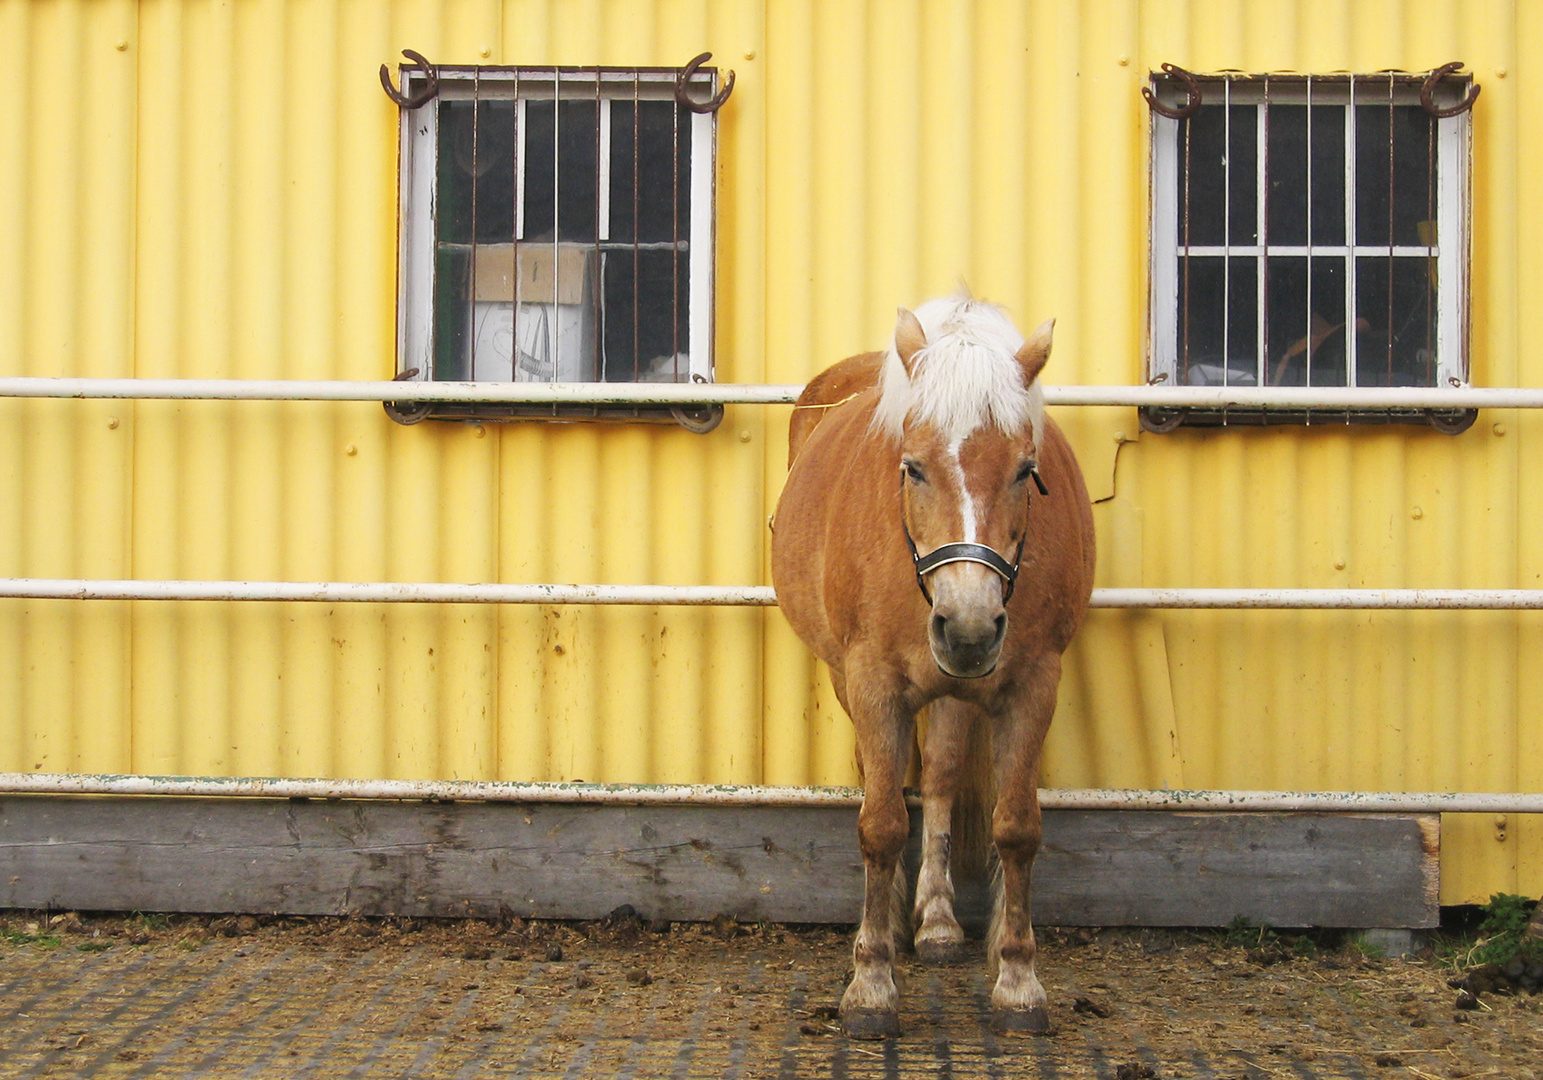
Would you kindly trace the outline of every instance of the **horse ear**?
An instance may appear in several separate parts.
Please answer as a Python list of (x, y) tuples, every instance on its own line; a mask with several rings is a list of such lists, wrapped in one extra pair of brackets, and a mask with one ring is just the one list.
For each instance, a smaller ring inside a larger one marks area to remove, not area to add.
[(1017, 353), (1016, 358), (1024, 370), (1025, 385), (1031, 385), (1045, 366), (1050, 354), (1055, 320), (1052, 318), (1043, 323), (1031, 334)]
[(902, 307), (898, 309), (894, 337), (894, 343), (896, 351), (908, 375), (912, 373), (915, 354), (926, 346), (925, 334), (916, 316), (906, 308)]

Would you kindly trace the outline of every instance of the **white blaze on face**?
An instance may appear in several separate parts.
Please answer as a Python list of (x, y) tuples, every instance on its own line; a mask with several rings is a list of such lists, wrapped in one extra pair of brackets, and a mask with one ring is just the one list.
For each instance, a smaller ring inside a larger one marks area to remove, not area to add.
[(977, 521), (975, 504), (967, 485), (967, 478), (962, 466), (960, 452), (964, 438), (953, 440), (949, 447), (949, 460), (959, 487), (961, 502), (960, 510), (964, 533), (964, 543), (977, 543)]

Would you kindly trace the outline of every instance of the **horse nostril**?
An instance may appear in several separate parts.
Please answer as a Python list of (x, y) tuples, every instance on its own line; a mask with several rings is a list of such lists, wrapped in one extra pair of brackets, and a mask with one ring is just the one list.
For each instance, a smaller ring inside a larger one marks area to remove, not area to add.
[(995, 641), (1001, 641), (1005, 633), (1007, 618), (1005, 613), (997, 615), (994, 621), (995, 635)]
[(933, 639), (940, 642), (947, 642), (947, 621), (946, 617), (940, 614), (933, 614), (931, 622), (931, 627)]

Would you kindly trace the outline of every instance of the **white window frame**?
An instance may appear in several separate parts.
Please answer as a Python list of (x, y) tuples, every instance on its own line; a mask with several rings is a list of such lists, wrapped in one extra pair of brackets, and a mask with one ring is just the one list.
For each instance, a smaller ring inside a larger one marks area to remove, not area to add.
[[(1223, 244), (1184, 247), (1178, 189), (1184, 166), (1184, 122), (1151, 110), (1150, 182), (1151, 186), (1148, 382), (1176, 383), (1181, 379), (1180, 270), (1184, 255), (1253, 259), (1261, 264), (1257, 279), (1255, 380), (1250, 386), (1264, 386), (1268, 358), (1265, 353), (1266, 290), (1265, 262), (1270, 257), (1306, 257), (1310, 274), (1314, 259), (1338, 256), (1346, 261), (1346, 325), (1356, 325), (1356, 259), (1371, 256), (1435, 258), (1437, 263), (1435, 379), (1438, 387), (1468, 386), (1468, 316), (1471, 197), (1471, 110), (1436, 120), (1436, 215), (1438, 244), (1427, 247), (1355, 244), (1355, 108), (1386, 102), (1391, 91), (1398, 106), (1418, 102), (1419, 80), (1409, 75), (1382, 73), (1345, 77), (1227, 75), (1202, 79), (1204, 105), (1228, 108), (1226, 123), (1232, 123), (1230, 106), (1254, 105), (1258, 130), (1256, 240), (1253, 244), (1227, 243), (1231, 230), (1224, 232)], [(1346, 244), (1264, 245), (1268, 167), (1265, 111), (1269, 105), (1303, 105), (1339, 105), (1346, 109), (1345, 182)], [(1185, 86), (1154, 73), (1151, 88), (1159, 103), (1178, 110), (1188, 100)], [(1356, 335), (1346, 334), (1347, 384), (1356, 387)], [(1465, 78), (1441, 87), (1443, 107), (1469, 90)], [(1222, 378), (1227, 379), (1226, 349), (1230, 343), (1229, 313), (1224, 313)], [(1222, 192), (1231, 190), (1229, 174)], [(1230, 219), (1230, 199), (1223, 216)]]
[[(438, 65), (436, 97), (419, 108), (401, 110), (399, 178), (399, 256), (397, 378), (424, 381), (435, 380), (434, 308), (439, 101), (516, 101), (516, 146), (523, 145), (526, 101), (554, 99), (598, 101), (601, 126), (596, 250), (609, 239), (610, 147), (608, 137), (613, 101), (674, 100), (680, 70), (671, 68), (482, 67)], [(687, 313), (684, 330), (687, 361), (681, 371), (682, 381), (713, 382), (716, 113), (688, 111), (681, 124), (690, 123), (689, 217), (679, 241), (687, 252)], [(521, 246), (537, 244), (523, 237), (525, 162), (517, 160), (517, 237)], [(717, 89), (716, 71), (697, 70), (691, 83), (693, 97), (710, 97)], [(424, 88), (427, 79), (421, 69), (402, 68), (402, 93), (408, 97)], [(601, 414), (639, 414), (638, 409), (612, 409)]]

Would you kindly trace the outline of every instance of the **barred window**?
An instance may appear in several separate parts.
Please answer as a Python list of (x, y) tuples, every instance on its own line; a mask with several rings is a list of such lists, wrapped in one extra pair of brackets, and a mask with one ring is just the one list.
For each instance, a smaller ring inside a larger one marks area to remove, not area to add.
[[(1394, 73), (1325, 76), (1233, 75), (1199, 78), (1183, 73), (1180, 79), (1154, 75), (1152, 127), (1152, 235), (1150, 379), (1182, 385), (1268, 387), (1466, 386), (1469, 112), (1453, 105), (1467, 100), (1467, 80)], [(1150, 427), (1265, 419), (1265, 414), (1231, 410), (1148, 410), (1144, 417)], [(1428, 420), (1427, 415), (1352, 411), (1352, 419)]]
[[(398, 378), (490, 382), (707, 382), (712, 380), (712, 302), (715, 114), (691, 110), (675, 98), (680, 69), (460, 67), (437, 67), (437, 94), (427, 105), (403, 109)], [(397, 418), (558, 416), (564, 418), (682, 419), (681, 410), (664, 407), (423, 403), (394, 409)], [(711, 69), (687, 73), (699, 95), (711, 98), (717, 75)], [(423, 73), (404, 67), (403, 93), (410, 93)]]

